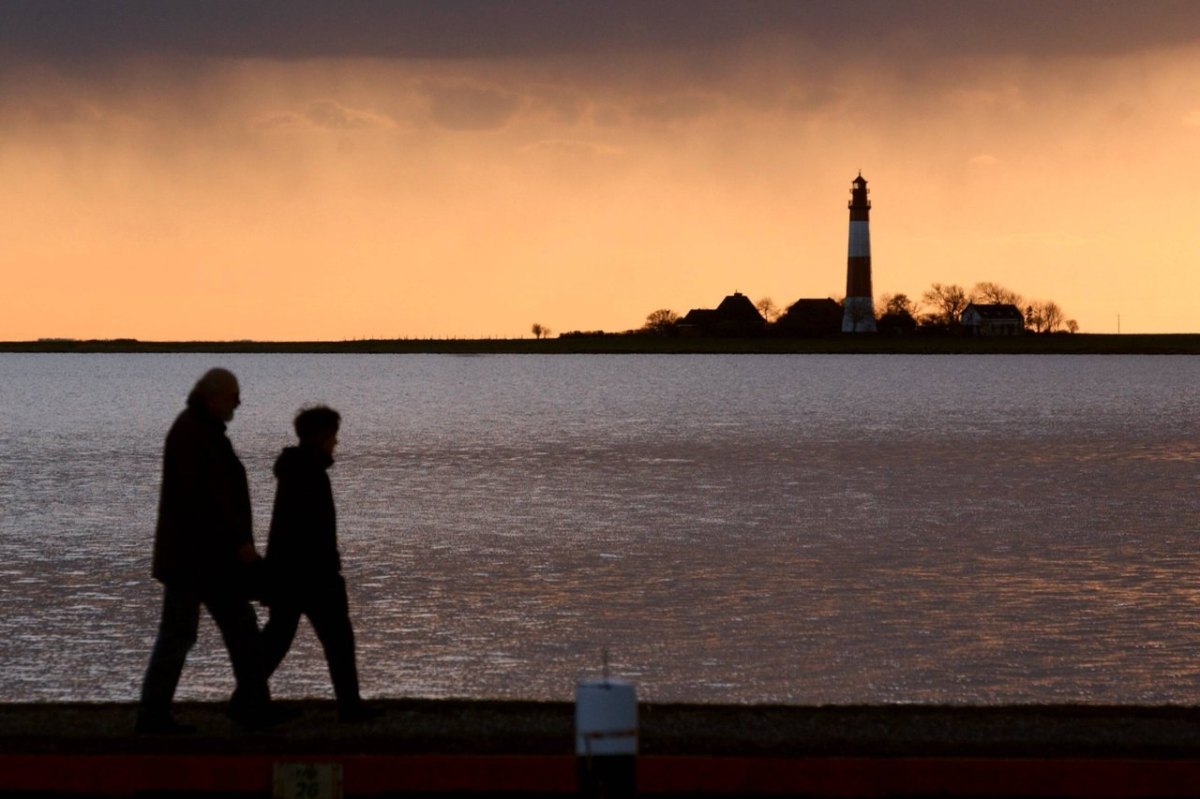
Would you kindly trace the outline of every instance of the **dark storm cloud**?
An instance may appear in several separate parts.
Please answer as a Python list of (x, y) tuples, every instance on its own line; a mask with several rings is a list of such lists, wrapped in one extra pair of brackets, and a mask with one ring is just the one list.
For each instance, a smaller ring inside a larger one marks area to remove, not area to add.
[(319, 100), (309, 103), (306, 114), (307, 119), (316, 126), (330, 130), (358, 130), (376, 127), (380, 126), (383, 122), (382, 118), (363, 112), (350, 109), (332, 100)]
[(312, 100), (302, 112), (286, 111), (263, 116), (252, 122), (255, 128), (261, 130), (279, 130), (316, 129), (341, 132), (375, 129), (393, 126), (395, 121), (374, 112), (349, 108), (333, 100)]
[(699, 96), (686, 94), (668, 96), (642, 102), (636, 105), (631, 112), (634, 117), (657, 123), (668, 123), (688, 120), (700, 117), (714, 108), (713, 101)]
[(774, 0), (618, 0), (614, 2), (544, 0), (504, 3), (481, 0), (394, 2), (387, 0), (345, 0), (336, 3), (307, 0), (0, 0), (0, 58), (71, 63), (139, 56), (250, 57), (293, 59), (320, 57), (435, 58), (515, 58), (673, 50), (708, 51), (762, 36), (801, 40), (812, 48), (846, 52), (918, 53), (935, 58), (941, 55), (1022, 53), (1034, 56), (1115, 53), (1195, 42), (1200, 36), (1200, 4), (1190, 0), (1016, 0), (1007, 3), (978, 0), (858, 0), (854, 2), (781, 2)]
[(431, 82), (424, 87), (424, 92), (429, 100), (432, 119), (440, 126), (448, 130), (468, 131), (495, 130), (504, 126), (518, 110), (521, 102), (519, 97), (502, 91), (461, 82), (447, 84)]

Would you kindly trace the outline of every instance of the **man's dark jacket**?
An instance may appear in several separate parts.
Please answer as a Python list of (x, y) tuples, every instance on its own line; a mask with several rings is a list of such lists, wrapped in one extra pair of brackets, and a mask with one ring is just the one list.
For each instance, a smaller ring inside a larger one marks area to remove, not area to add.
[(341, 567), (336, 535), (336, 511), (327, 470), (333, 463), (332, 457), (316, 446), (302, 445), (283, 449), (275, 464), (274, 471), (278, 481), (268, 540), (267, 563), (273, 578), (281, 582), (285, 594), (303, 593), (307, 581), (338, 575)]
[(188, 407), (179, 415), (168, 433), (164, 452), (163, 475), (153, 558), (153, 576), (164, 584), (197, 590), (231, 587), (245, 576), (237, 550), (253, 542), (250, 498), (245, 470), (225, 434), (225, 424), (200, 403), (190, 402)]

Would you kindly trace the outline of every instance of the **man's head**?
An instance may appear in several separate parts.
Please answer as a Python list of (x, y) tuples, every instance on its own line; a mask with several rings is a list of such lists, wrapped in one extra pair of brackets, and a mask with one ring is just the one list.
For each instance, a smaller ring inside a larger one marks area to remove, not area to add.
[(226, 369), (214, 368), (205, 373), (197, 382), (188, 396), (188, 406), (199, 406), (225, 423), (233, 419), (234, 411), (240, 404), (240, 392), (236, 377)]
[(316, 446), (332, 456), (333, 450), (337, 443), (337, 434), (340, 427), (340, 413), (326, 406), (315, 406), (301, 411), (294, 420), (294, 427), (302, 445)]

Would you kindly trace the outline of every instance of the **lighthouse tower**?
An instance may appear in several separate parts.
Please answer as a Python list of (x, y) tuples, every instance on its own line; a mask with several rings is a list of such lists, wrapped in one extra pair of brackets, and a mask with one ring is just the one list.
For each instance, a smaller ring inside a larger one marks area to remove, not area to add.
[(853, 182), (851, 191), (847, 275), (847, 283), (842, 326), (842, 332), (876, 332), (872, 291), (869, 222), (870, 203), (868, 196), (867, 182), (860, 173)]

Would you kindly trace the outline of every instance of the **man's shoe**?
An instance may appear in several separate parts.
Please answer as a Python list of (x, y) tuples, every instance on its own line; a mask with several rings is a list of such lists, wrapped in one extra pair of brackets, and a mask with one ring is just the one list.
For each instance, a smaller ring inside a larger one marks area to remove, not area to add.
[(384, 715), (384, 710), (364, 703), (361, 703), (356, 705), (341, 709), (339, 709), (338, 716), (339, 722), (344, 723), (362, 723), (374, 720)]
[(272, 703), (261, 707), (252, 709), (230, 709), (227, 715), (246, 731), (260, 731), (278, 726), (299, 717), (303, 712), (299, 709)]
[(196, 729), (193, 725), (182, 724), (169, 715), (163, 716), (147, 716), (139, 715), (135, 725), (135, 734), (164, 735), (186, 735), (195, 733)]

